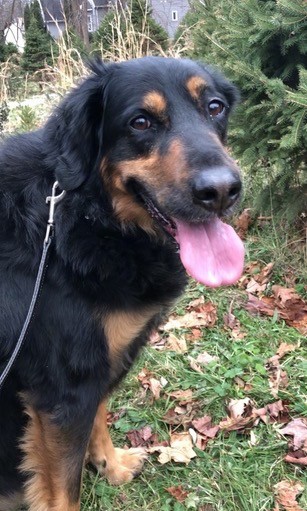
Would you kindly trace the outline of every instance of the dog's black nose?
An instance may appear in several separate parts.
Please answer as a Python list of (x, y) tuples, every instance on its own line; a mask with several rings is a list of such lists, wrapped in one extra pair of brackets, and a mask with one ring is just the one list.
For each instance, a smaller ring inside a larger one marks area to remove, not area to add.
[(212, 168), (201, 171), (193, 180), (192, 190), (194, 202), (200, 204), (209, 211), (221, 214), (225, 211), (237, 201), (240, 195), (242, 184), (239, 175), (227, 167), (212, 167)]

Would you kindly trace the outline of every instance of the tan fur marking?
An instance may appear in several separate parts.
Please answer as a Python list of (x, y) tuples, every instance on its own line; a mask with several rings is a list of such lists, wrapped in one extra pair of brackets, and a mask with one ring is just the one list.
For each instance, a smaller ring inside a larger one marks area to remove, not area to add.
[(188, 177), (188, 170), (186, 161), (184, 155), (184, 150), (180, 139), (174, 139), (170, 144), (168, 152), (163, 156), (155, 149), (146, 157), (119, 162), (115, 167), (109, 168), (106, 157), (101, 164), (101, 173), (106, 186), (113, 200), (114, 211), (124, 228), (128, 226), (136, 225), (140, 227), (151, 235), (157, 235), (159, 231), (147, 210), (141, 205), (137, 203), (135, 199), (126, 188), (127, 181), (131, 178), (135, 178), (146, 187), (153, 190), (154, 195), (163, 197), (164, 191), (170, 186), (185, 186), (185, 181)]
[(106, 402), (102, 402), (98, 409), (95, 419), (89, 444), (89, 459), (96, 467), (100, 473), (106, 476), (110, 484), (118, 485), (126, 483), (132, 480), (134, 476), (141, 472), (146, 456), (144, 449), (131, 449), (125, 450), (114, 447), (110, 436), (107, 424), (107, 413)]
[(206, 87), (207, 86), (206, 82), (202, 77), (196, 76), (192, 76), (187, 80), (186, 85), (188, 91), (194, 100), (198, 101), (199, 100), (202, 93)]
[(156, 91), (152, 91), (148, 93), (144, 96), (143, 103), (143, 108), (147, 110), (154, 115), (163, 119), (166, 119), (166, 115), (167, 103), (165, 98), (163, 94)]
[(23, 501), (22, 494), (20, 493), (15, 493), (10, 496), (5, 497), (0, 495), (0, 511), (13, 511), (17, 509), (22, 505)]
[[(73, 467), (68, 464), (67, 457), (67, 447), (63, 445), (63, 440), (58, 430), (50, 421), (49, 417), (41, 413), (37, 413), (34, 409), (28, 406), (26, 410), (29, 417), (29, 422), (21, 446), (25, 456), (20, 469), (30, 476), (25, 489), (25, 498), (26, 502), (30, 507), (30, 511), (79, 511), (80, 507), (80, 502), (70, 502), (69, 496), (67, 490), (67, 481)], [(71, 463), (75, 462), (72, 458)]]
[(131, 342), (142, 330), (150, 319), (158, 312), (156, 308), (155, 310), (148, 309), (141, 311), (128, 312), (120, 311), (111, 313), (104, 318), (104, 329), (107, 337), (111, 361), (122, 353)]

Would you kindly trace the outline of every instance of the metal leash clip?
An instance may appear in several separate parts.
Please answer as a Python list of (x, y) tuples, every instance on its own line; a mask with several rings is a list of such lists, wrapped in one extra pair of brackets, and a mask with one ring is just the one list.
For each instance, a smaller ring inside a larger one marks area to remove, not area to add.
[(59, 184), (57, 180), (53, 185), (52, 190), (52, 195), (47, 197), (46, 200), (46, 204), (50, 203), (49, 212), (49, 216), (47, 226), (46, 235), (44, 241), (45, 244), (47, 244), (49, 240), (52, 230), (54, 226), (54, 215), (55, 205), (63, 199), (66, 194), (66, 191), (64, 190), (58, 195), (56, 195), (56, 191), (59, 186)]

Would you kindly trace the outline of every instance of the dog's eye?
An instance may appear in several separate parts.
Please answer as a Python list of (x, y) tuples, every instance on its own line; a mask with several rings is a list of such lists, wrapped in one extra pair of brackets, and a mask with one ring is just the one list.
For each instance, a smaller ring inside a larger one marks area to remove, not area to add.
[(215, 99), (209, 103), (208, 108), (210, 117), (216, 117), (222, 113), (224, 112), (225, 106), (223, 102), (219, 100)]
[(140, 131), (144, 131), (150, 128), (151, 127), (151, 123), (149, 119), (144, 116), (139, 116), (132, 120), (130, 124), (133, 129)]

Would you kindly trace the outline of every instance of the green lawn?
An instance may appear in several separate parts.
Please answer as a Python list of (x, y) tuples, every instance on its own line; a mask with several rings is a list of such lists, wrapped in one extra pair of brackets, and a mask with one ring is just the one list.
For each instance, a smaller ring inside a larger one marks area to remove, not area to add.
[[(182, 426), (170, 426), (163, 418), (169, 409), (178, 404), (168, 394), (174, 390), (191, 389), (198, 404), (197, 416), (210, 415), (216, 425), (227, 416), (226, 407), (230, 399), (251, 398), (258, 409), (281, 398), (289, 407), (291, 417), (306, 417), (307, 348), (304, 336), (278, 319), (275, 314), (272, 318), (254, 317), (244, 309), (246, 294), (235, 287), (216, 290), (205, 289), (201, 286), (192, 283), (176, 309), (177, 315), (185, 315), (188, 303), (202, 295), (217, 306), (218, 320), (213, 328), (203, 328), (201, 337), (191, 340), (191, 330), (185, 328), (172, 332), (178, 337), (183, 336), (187, 339), (188, 353), (177, 353), (166, 348), (159, 350), (149, 346), (144, 351), (140, 360), (112, 398), (110, 405), (111, 411), (123, 410), (124, 414), (111, 428), (111, 434), (116, 446), (130, 445), (125, 433), (149, 425), (161, 441), (169, 439), (171, 431), (182, 431)], [(284, 479), (305, 483), (305, 490), (298, 500), (301, 509), (307, 509), (307, 483), (306, 472), (298, 465), (288, 464), (283, 461), (290, 437), (286, 438), (277, 433), (283, 424), (274, 423), (267, 425), (261, 422), (251, 430), (255, 435), (251, 443), (251, 431), (220, 433), (208, 443), (204, 451), (195, 448), (197, 455), (188, 465), (172, 462), (162, 465), (157, 462), (157, 454), (151, 454), (141, 475), (131, 483), (120, 487), (111, 487), (106, 481), (90, 472), (86, 472), (83, 490), (83, 510), (95, 510), (132, 511), (136, 510), (165, 511), (179, 511), (187, 509), (195, 509), (199, 511), (274, 511), (274, 485)], [(285, 355), (280, 361), (282, 368), (288, 375), (288, 386), (278, 391), (277, 398), (271, 394), (268, 375), (265, 365), (268, 358), (272, 357), (282, 342), (299, 346), (295, 350)], [(137, 377), (142, 368), (148, 369), (158, 381), (163, 377), (167, 382), (162, 390), (160, 399), (154, 400), (149, 389), (146, 393)], [(224, 326), (224, 314), (228, 312), (230, 305), (233, 313), (240, 322), (240, 331), (246, 335), (236, 340)], [(217, 358), (197, 372), (190, 367), (189, 355), (195, 359), (204, 351)], [(171, 487), (180, 487), (186, 497), (181, 503), (165, 490)], [(162, 332), (162, 338), (168, 334)]]

